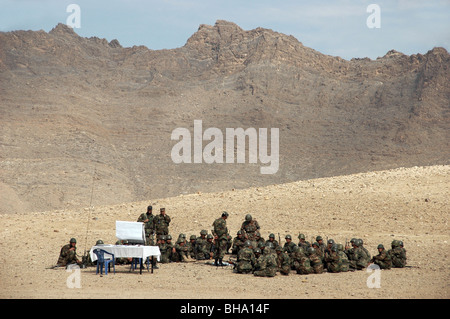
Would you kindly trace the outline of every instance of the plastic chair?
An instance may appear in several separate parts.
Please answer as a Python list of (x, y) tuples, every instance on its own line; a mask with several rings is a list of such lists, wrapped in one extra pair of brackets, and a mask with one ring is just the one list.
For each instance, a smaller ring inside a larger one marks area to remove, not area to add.
[[(110, 264), (112, 263), (114, 271), (114, 275), (115, 273), (115, 259), (114, 254), (112, 254), (102, 249), (97, 248), (92, 251), (96, 254), (97, 258), (97, 264), (96, 273), (97, 275), (100, 271), (101, 276), (103, 273), (103, 267), (105, 270), (105, 275), (109, 274), (108, 273), (108, 269), (110, 269)], [(113, 257), (111, 259), (107, 258), (105, 258), (105, 254), (106, 254)]]

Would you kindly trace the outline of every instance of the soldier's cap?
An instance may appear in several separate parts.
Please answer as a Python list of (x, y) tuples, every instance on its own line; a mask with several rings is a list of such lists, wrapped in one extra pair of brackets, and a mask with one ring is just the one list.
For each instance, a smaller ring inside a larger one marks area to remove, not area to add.
[(151, 211), (152, 210), (152, 206), (150, 204), (147, 208), (147, 211)]

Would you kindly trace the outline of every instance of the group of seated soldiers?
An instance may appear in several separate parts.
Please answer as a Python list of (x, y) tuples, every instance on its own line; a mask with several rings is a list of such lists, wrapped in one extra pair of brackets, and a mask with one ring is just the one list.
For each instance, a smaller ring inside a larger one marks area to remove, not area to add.
[[(234, 265), (235, 273), (252, 273), (257, 276), (275, 276), (277, 272), (284, 275), (288, 275), (292, 269), (299, 274), (317, 274), (325, 271), (334, 273), (365, 269), (372, 263), (378, 265), (380, 269), (401, 268), (406, 265), (406, 252), (401, 241), (395, 240), (391, 243), (391, 249), (386, 250), (382, 244), (378, 245), (378, 254), (372, 257), (363, 244), (362, 239), (353, 238), (345, 246), (337, 243), (332, 239), (328, 239), (325, 244), (322, 236), (317, 236), (312, 244), (307, 242), (304, 234), (298, 234), (299, 242), (295, 245), (290, 234), (285, 236), (285, 242), (282, 247), (275, 238), (272, 232), (266, 241), (261, 237), (259, 224), (248, 214), (235, 238), (228, 235), (226, 254), (235, 255), (235, 260), (230, 258), (228, 262)], [(161, 254), (161, 263), (182, 262), (193, 260), (216, 260), (216, 252), (217, 238), (203, 229), (198, 237), (192, 234), (187, 241), (186, 234), (180, 234), (174, 244), (171, 235), (162, 235), (151, 244), (155, 244), (159, 247)]]
[[(321, 236), (317, 236), (312, 244), (307, 242), (304, 234), (299, 234), (297, 245), (292, 240), (291, 235), (285, 235), (285, 242), (283, 246), (276, 240), (272, 232), (266, 241), (261, 237), (259, 223), (248, 213), (243, 224), (234, 239), (227, 233), (226, 253), (236, 256), (234, 260), (230, 258), (229, 263), (234, 264), (234, 271), (238, 273), (252, 273), (256, 276), (274, 277), (277, 272), (286, 276), (293, 270), (298, 274), (319, 274), (325, 271), (333, 273), (361, 270), (372, 264), (378, 265), (380, 269), (401, 268), (406, 267), (406, 252), (402, 241), (394, 240), (391, 244), (391, 249), (386, 250), (382, 244), (377, 245), (378, 254), (372, 257), (368, 251), (363, 245), (363, 239), (352, 238), (345, 246), (327, 238), (326, 244)], [(146, 225), (150, 223), (161, 227), (150, 228), (146, 227), (147, 245), (158, 246), (161, 254), (159, 263), (182, 262), (194, 260), (215, 260), (216, 265), (222, 246), (217, 235), (210, 234), (205, 230), (201, 230), (199, 237), (191, 235), (188, 241), (185, 234), (180, 234), (174, 244), (168, 230), (170, 219), (165, 213), (165, 209), (161, 209), (160, 220), (155, 223), (156, 218), (151, 218), (151, 206), (149, 206), (147, 212), (141, 215), (138, 221), (143, 221)], [(58, 264), (64, 264), (75, 255), (75, 239), (72, 239), (70, 244), (63, 247)], [(117, 258), (116, 264), (125, 264), (131, 262), (131, 258)], [(157, 268), (156, 259), (152, 258), (153, 267)], [(128, 244), (125, 242), (117, 242), (116, 244)], [(224, 265), (221, 258), (220, 265)]]

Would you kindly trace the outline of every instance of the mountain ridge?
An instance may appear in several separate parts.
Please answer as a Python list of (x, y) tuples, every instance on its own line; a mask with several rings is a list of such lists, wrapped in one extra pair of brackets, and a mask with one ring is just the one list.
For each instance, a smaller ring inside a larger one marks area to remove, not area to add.
[[(0, 32), (0, 73), (1, 149), (0, 160), (1, 184), (10, 196), (3, 201), (3, 211), (44, 210), (56, 208), (86, 206), (93, 178), (102, 182), (95, 183), (103, 192), (97, 202), (107, 204), (181, 194), (284, 183), (298, 180), (409, 166), (423, 166), (449, 163), (450, 54), (443, 48), (434, 48), (423, 54), (408, 55), (392, 50), (375, 60), (365, 58), (348, 60), (323, 54), (305, 46), (294, 37), (263, 28), (246, 31), (230, 21), (218, 20), (214, 26), (201, 25), (182, 47), (166, 50), (151, 50), (144, 46), (122, 47), (117, 40), (79, 37), (71, 27), (59, 24), (50, 31), (22, 31)], [(280, 170), (272, 176), (259, 175), (259, 164), (214, 165), (200, 164), (175, 165), (169, 156), (172, 148), (171, 133), (177, 127), (191, 128), (195, 119), (201, 119), (205, 128), (280, 128)]]

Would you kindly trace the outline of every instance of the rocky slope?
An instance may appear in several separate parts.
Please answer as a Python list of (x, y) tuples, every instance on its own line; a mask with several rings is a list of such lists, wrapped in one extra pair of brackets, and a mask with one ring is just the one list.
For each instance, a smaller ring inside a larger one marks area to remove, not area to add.
[[(450, 86), (450, 55), (444, 48), (431, 48), (427, 53), (408, 56), (394, 50), (375, 60), (359, 59), (345, 60), (323, 54), (305, 46), (293, 37), (262, 28), (246, 31), (233, 23), (219, 20), (214, 26), (201, 25), (180, 49), (154, 51), (142, 46), (123, 48), (117, 40), (81, 37), (62, 23), (50, 31), (17, 31), (0, 33), (0, 191), (0, 212), (39, 211), (87, 206), (144, 200), (197, 192), (217, 191), (290, 182), (305, 179), (419, 165), (449, 164), (450, 155)], [(193, 129), (194, 120), (202, 120), (204, 129), (215, 126), (225, 132), (225, 128), (280, 128), (280, 167), (275, 175), (260, 174), (260, 164), (174, 164), (170, 155), (175, 142), (171, 140), (171, 132), (178, 127)]]

